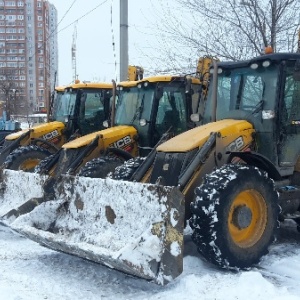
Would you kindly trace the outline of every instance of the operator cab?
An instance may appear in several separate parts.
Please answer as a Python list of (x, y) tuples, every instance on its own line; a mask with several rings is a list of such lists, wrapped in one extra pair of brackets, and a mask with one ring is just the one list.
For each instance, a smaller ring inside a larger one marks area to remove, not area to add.
[[(244, 119), (252, 123), (256, 131), (257, 141), (256, 150), (273, 162), (283, 175), (288, 175), (292, 173), (300, 155), (300, 78), (299, 74), (300, 54), (279, 53), (275, 54), (263, 55), (251, 60), (240, 62), (230, 62), (218, 63), (217, 99), (216, 120), (227, 119), (231, 118), (236, 119)], [(211, 121), (213, 112), (213, 92), (211, 88), (208, 94), (207, 105), (204, 115), (204, 123)]]
[(105, 83), (92, 83), (90, 84), (75, 84), (67, 87), (62, 95), (58, 98), (56, 98), (55, 105), (53, 109), (53, 120), (62, 122), (67, 125), (67, 127), (71, 133), (77, 130), (82, 136), (92, 132), (104, 129), (103, 121), (109, 118), (110, 108), (110, 103), (112, 95), (112, 85)]
[[(190, 95), (186, 91), (186, 86), (184, 76), (179, 76), (175, 77), (169, 76), (162, 76), (160, 77), (150, 77), (137, 82), (121, 83), (118, 87), (118, 100), (116, 108), (115, 125), (129, 125), (133, 126), (137, 129), (140, 149), (140, 155), (144, 156), (147, 155), (160, 139), (164, 133), (168, 131), (175, 135), (183, 132), (188, 129), (188, 119), (192, 112), (192, 103)], [(195, 94), (197, 93), (196, 83), (193, 83)]]

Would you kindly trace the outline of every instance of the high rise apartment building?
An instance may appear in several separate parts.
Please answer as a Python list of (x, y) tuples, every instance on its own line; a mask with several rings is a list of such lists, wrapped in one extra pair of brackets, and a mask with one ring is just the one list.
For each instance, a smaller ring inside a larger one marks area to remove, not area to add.
[(48, 101), (54, 86), (56, 74), (58, 68), (57, 23), (57, 12), (55, 6), (44, 0), (24, 0), (6, 1), (0, 0), (0, 100), (4, 110), (7, 110), (9, 114), (28, 114), (34, 112), (42, 112), (46, 111)]

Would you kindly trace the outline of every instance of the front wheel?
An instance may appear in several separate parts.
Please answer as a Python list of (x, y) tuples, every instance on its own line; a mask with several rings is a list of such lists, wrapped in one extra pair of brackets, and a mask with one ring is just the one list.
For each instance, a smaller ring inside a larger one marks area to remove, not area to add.
[(52, 154), (49, 151), (35, 145), (28, 145), (30, 146), (26, 146), (20, 147), (16, 149), (8, 155), (3, 165), (4, 168), (14, 170), (21, 170), (27, 172), (33, 172), (35, 167), (43, 160)]
[(109, 174), (109, 177), (116, 180), (122, 180), (129, 181), (132, 176), (142, 163), (144, 162), (145, 158), (146, 157), (134, 157), (136, 158), (128, 159), (130, 160), (123, 162), (125, 163), (121, 165), (116, 168), (113, 172)]
[(115, 170), (115, 168), (123, 164), (123, 160), (119, 158), (111, 156), (106, 156), (102, 157), (93, 159), (85, 164), (80, 170), (78, 174), (80, 176), (95, 178), (105, 178), (108, 174), (109, 173)]
[(274, 239), (274, 235), (277, 227), (279, 211), (278, 196), (274, 188), (273, 180), (269, 179), (266, 173), (254, 167), (245, 165), (239, 165), (226, 165), (207, 176), (201, 186), (195, 190), (196, 197), (195, 201), (191, 204), (192, 218), (190, 220), (190, 224), (193, 229), (192, 238), (201, 254), (209, 261), (224, 268), (231, 269), (248, 268), (259, 261), (261, 257), (268, 252), (268, 247)]
[(34, 171), (35, 173), (42, 174), (50, 174), (50, 172), (45, 172), (45, 169), (48, 164), (54, 159), (55, 155), (56, 154), (53, 154), (46, 157), (46, 158), (42, 160), (35, 166)]

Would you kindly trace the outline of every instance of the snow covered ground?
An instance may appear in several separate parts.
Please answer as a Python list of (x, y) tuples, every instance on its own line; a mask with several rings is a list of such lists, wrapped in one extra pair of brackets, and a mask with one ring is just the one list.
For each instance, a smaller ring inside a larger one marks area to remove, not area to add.
[(47, 249), (13, 232), (8, 227), (0, 226), (0, 299), (7, 300), (33, 300), (48, 299), (52, 300), (103, 299), (202, 299), (207, 300), (224, 299), (261, 300), (259, 299), (286, 300), (300, 299), (300, 235), (292, 222), (288, 222), (281, 228), (277, 243), (270, 247), (270, 252), (262, 261), (260, 265), (250, 270), (236, 273), (221, 270), (201, 259), (188, 235), (185, 239), (184, 272), (173, 282), (165, 286), (159, 286), (141, 279), (132, 277), (114, 270), (109, 269), (101, 265), (72, 256)]

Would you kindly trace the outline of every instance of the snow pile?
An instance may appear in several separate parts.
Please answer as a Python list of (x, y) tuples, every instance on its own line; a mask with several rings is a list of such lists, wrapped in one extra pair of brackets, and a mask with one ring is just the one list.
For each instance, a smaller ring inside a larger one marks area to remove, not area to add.
[(105, 264), (111, 267), (116, 268), (131, 274), (154, 280), (159, 283), (164, 284), (180, 274), (182, 270), (183, 214), (178, 209), (184, 210), (182, 198), (178, 197), (178, 192), (176, 188), (161, 187), (153, 185), (111, 180), (96, 179), (81, 177), (66, 177), (57, 189), (57, 200), (45, 202), (28, 214), (20, 217), (12, 223), (11, 227), (32, 239), (51, 248), (73, 254)]
[(63, 299), (70, 300), (80, 300), (84, 299), (95, 300), (104, 299), (113, 300), (118, 299), (123, 300), (127, 299), (138, 300), (166, 300), (170, 299), (193, 300), (201, 299), (206, 300), (264, 300), (268, 299), (277, 300), (300, 300), (300, 235), (296, 235), (286, 238), (288, 231), (284, 231), (285, 241), (280, 240), (276, 245), (272, 246), (270, 254), (264, 259), (259, 268), (254, 268), (250, 271), (232, 272), (222, 270), (204, 261), (197, 252), (189, 236), (185, 236), (184, 272), (172, 282), (165, 286), (159, 286), (141, 279), (132, 277), (127, 275), (73, 256), (51, 251), (32, 242), (0, 226), (0, 263), (1, 267), (0, 290), (1, 299), (10, 300), (37, 300), (44, 299), (59, 300)]

